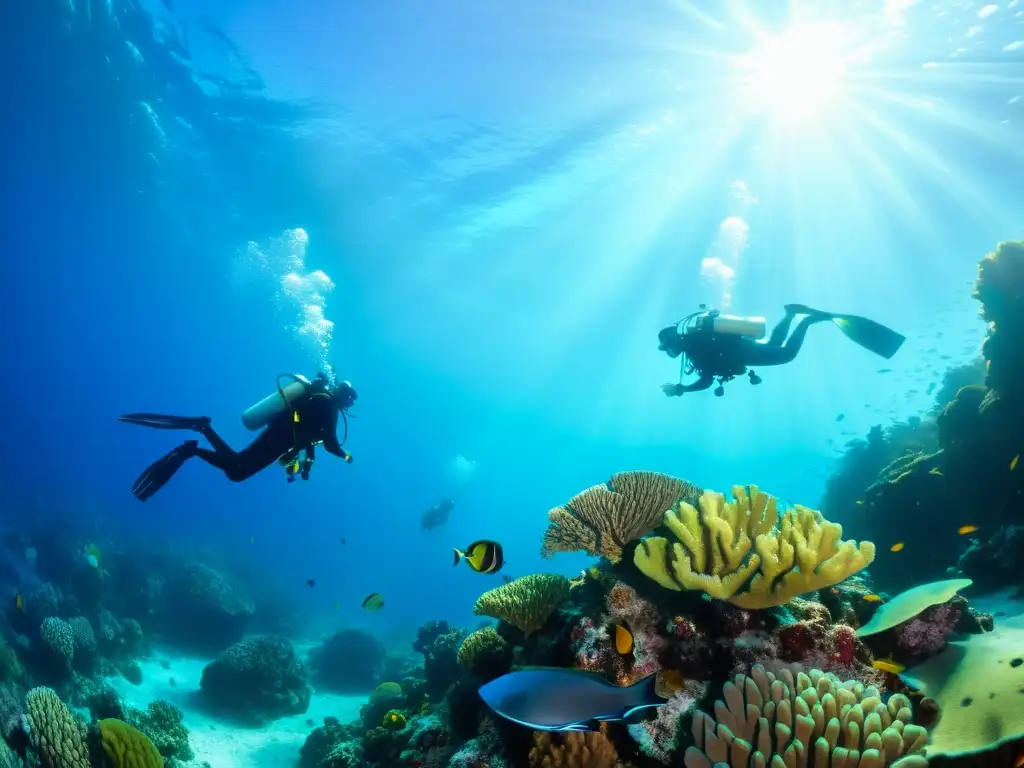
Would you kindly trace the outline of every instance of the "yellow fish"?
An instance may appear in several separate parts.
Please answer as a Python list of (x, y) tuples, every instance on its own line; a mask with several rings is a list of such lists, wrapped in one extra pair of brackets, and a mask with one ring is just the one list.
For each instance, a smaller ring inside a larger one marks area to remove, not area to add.
[(882, 602), (883, 600), (879, 595), (875, 594), (869, 594), (864, 596), (863, 601), (873, 603)]
[(470, 544), (464, 552), (453, 547), (453, 567), (458, 565), (463, 558), (475, 572), (488, 574), (497, 572), (503, 567), (503, 549), (500, 543), (488, 540), (479, 540)]
[(378, 611), (384, 607), (384, 598), (378, 593), (372, 593), (363, 600), (361, 608), (369, 612), (374, 612)]
[(929, 474), (940, 477), (944, 476), (942, 472), (942, 471), (937, 468), (934, 468), (930, 470)]
[(858, 499), (855, 503), (855, 505), (860, 506), (864, 504), (863, 500)]
[(15, 607), (18, 612), (23, 612), (24, 608), (23, 607), (23, 600), (20, 592), (17, 592), (15, 598)]
[(958, 528), (957, 531), (959, 535), (965, 535), (973, 533), (979, 530), (978, 526), (967, 524), (969, 525), (964, 525)]
[(905, 669), (905, 667), (890, 660), (874, 660), (872, 663), (872, 667), (880, 671), (895, 675), (901, 674)]
[(617, 623), (614, 627), (614, 640), (617, 653), (624, 656), (630, 654), (633, 650), (634, 642), (632, 634), (625, 623)]
[(1019, 454), (1018, 454), (1011, 460), (1010, 465), (1010, 470), (1012, 471), (1016, 469), (1019, 459)]
[(400, 729), (406, 725), (407, 721), (406, 717), (400, 712), (396, 710), (391, 710), (384, 716), (383, 727), (392, 727)]
[(903, 550), (905, 546), (905, 542), (899, 542), (890, 547), (890, 551), (896, 553), (894, 552), (899, 552)]

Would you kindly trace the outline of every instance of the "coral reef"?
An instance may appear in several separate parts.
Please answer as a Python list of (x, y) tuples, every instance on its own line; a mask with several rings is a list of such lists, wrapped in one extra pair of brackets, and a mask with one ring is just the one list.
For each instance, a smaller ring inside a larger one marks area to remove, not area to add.
[(150, 740), (146, 736), (129, 724), (116, 719), (105, 719), (98, 722), (102, 748), (113, 768), (164, 768), (164, 759)]
[(203, 564), (196, 564), (180, 568), (172, 573), (163, 584), (159, 629), (163, 640), (187, 651), (198, 653), (215, 653), (241, 639), (255, 610), (255, 603), (247, 587), (239, 580)]
[(43, 768), (89, 768), (90, 762), (85, 728), (52, 689), (40, 687), (28, 692), (26, 699), (26, 720), (29, 743), (32, 750), (42, 762)]
[(158, 700), (150, 703), (144, 711), (128, 711), (122, 718), (146, 737), (163, 757), (187, 762), (194, 757), (189, 742), (189, 731), (182, 722), (183, 715), (179, 709), (166, 701)]
[(468, 635), (459, 646), (457, 657), (460, 665), (471, 673), (485, 681), (495, 678), (508, 671), (512, 662), (512, 649), (508, 642), (498, 634), (493, 627), (484, 627)]
[(621, 765), (616, 748), (606, 735), (607, 725), (602, 725), (601, 730), (594, 733), (576, 733), (554, 734), (547, 732), (533, 732), (533, 745), (528, 755), (528, 765), (532, 768), (614, 768)]
[(218, 713), (246, 722), (261, 725), (284, 716), (304, 713), (308, 708), (312, 692), (307, 682), (305, 670), (290, 642), (284, 638), (265, 636), (239, 642), (221, 654), (203, 669), (200, 685), (199, 701)]
[(372, 690), (377, 684), (386, 661), (386, 656), (383, 646), (374, 638), (361, 630), (347, 629), (335, 633), (311, 650), (309, 660), (313, 681), (317, 688), (344, 693)]
[(516, 579), (491, 590), (480, 596), (473, 608), (475, 614), (503, 620), (515, 626), (525, 634), (529, 634), (541, 628), (560, 603), (569, 595), (570, 581), (564, 577), (552, 574), (534, 574)]
[(687, 502), (680, 502), (677, 509), (665, 513), (664, 524), (678, 541), (672, 544), (664, 537), (643, 538), (633, 556), (640, 571), (664, 587), (675, 590), (696, 589), (742, 608), (764, 608), (782, 605), (791, 598), (835, 584), (867, 566), (874, 558), (874, 544), (841, 541), (842, 527), (824, 520), (818, 512), (798, 505), (779, 517), (776, 499), (758, 490), (756, 486), (733, 486), (734, 501), (726, 504), (724, 495), (706, 491), (700, 498), (700, 512)]

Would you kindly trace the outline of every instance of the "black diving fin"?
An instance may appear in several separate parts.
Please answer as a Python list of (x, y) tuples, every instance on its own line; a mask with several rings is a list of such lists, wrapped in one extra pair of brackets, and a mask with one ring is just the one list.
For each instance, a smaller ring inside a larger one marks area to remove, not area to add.
[(133, 494), (141, 501), (146, 501), (164, 486), (174, 475), (188, 459), (196, 455), (198, 442), (194, 440), (189, 440), (149, 466), (139, 477), (133, 486)]
[(812, 316), (830, 320), (851, 340), (860, 346), (886, 359), (892, 358), (906, 340), (905, 336), (875, 321), (859, 316), (826, 312), (813, 309), (805, 305), (793, 304), (784, 306), (787, 312)]
[(159, 429), (201, 431), (210, 426), (210, 417), (186, 417), (147, 413), (133, 413), (119, 416), (118, 421)]

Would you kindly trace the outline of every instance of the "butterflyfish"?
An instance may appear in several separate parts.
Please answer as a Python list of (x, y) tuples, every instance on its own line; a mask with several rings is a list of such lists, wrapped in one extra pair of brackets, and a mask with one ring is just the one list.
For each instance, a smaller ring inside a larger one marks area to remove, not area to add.
[(633, 652), (634, 642), (633, 636), (626, 623), (616, 623), (613, 629), (615, 646), (617, 653), (623, 656), (629, 655)]
[(374, 612), (378, 611), (384, 607), (384, 598), (378, 593), (372, 593), (363, 600), (361, 607), (368, 612)]
[(473, 570), (479, 573), (496, 573), (501, 569), (504, 563), (503, 558), (503, 550), (500, 543), (489, 540), (479, 540), (470, 544), (464, 552), (453, 547), (453, 567), (457, 566), (463, 558)]

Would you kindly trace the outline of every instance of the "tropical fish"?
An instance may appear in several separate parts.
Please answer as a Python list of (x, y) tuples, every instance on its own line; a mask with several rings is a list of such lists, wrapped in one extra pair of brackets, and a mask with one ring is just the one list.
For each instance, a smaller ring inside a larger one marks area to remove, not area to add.
[(845, 418), (845, 414), (843, 413), (839, 413), (836, 418), (836, 422), (840, 422), (844, 420)]
[(386, 714), (382, 723), (383, 727), (388, 727), (400, 730), (405, 727), (407, 720), (404, 714), (396, 710), (391, 710)]
[(634, 645), (633, 635), (625, 622), (614, 624), (613, 631), (614, 641), (616, 650), (620, 655), (625, 656), (632, 654)]
[(315, 587), (316, 583), (314, 579), (311, 578), (306, 580), (306, 584), (311, 588)]
[(979, 530), (979, 526), (968, 524), (962, 526), (957, 529), (958, 535), (965, 535), (973, 533)]
[(1015, 470), (1018, 464), (1019, 458), (1019, 454), (1018, 454), (1011, 460), (1010, 465), (1010, 470), (1013, 471)]
[(102, 557), (100, 550), (93, 544), (89, 544), (86, 550), (86, 555), (85, 559), (90, 566), (95, 569), (99, 569)]
[(894, 552), (899, 552), (903, 550), (905, 546), (905, 542), (898, 542), (890, 547), (890, 551), (896, 553)]
[(930, 475), (933, 475), (939, 477), (944, 477), (944, 476), (941, 470), (937, 468), (932, 468), (929, 472)]
[(20, 592), (17, 592), (15, 596), (15, 607), (18, 612), (24, 612), (23, 600)]
[(501, 569), (504, 563), (502, 546), (498, 542), (487, 540), (479, 540), (470, 544), (464, 552), (453, 548), (453, 567), (458, 565), (463, 558), (473, 570), (479, 573), (495, 573)]
[(339, 611), (340, 609), (339, 601), (338, 603), (337, 600), (334, 604), (334, 609), (335, 611)]
[(361, 608), (369, 612), (376, 612), (384, 607), (384, 598), (378, 593), (372, 593), (363, 600)]
[(576, 669), (534, 667), (508, 673), (482, 686), (478, 693), (492, 711), (507, 719), (535, 730), (550, 731), (598, 731), (602, 721), (621, 721), (644, 709), (663, 705), (667, 700), (656, 695), (657, 674), (653, 674), (631, 686), (621, 687), (611, 683), (598, 673)]
[(855, 503), (856, 506), (862, 506), (864, 502), (865, 501), (858, 499)]
[(346, 539), (343, 537), (339, 539), (339, 540), (342, 545), (346, 545)]
[(884, 601), (878, 594), (869, 594), (864, 596), (863, 601), (868, 602), (875, 603)]
[(872, 663), (872, 667), (880, 671), (895, 675), (899, 675), (905, 671), (905, 667), (890, 660), (874, 660)]
[(249, 540), (250, 545), (254, 544), (254, 536), (250, 535)]

